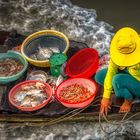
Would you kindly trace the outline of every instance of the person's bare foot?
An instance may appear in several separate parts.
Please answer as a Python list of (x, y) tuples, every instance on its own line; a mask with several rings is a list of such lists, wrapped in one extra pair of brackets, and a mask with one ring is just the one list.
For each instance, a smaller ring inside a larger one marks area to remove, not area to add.
[(132, 101), (130, 101), (126, 99), (125, 99), (121, 107), (120, 108), (119, 113), (123, 113), (128, 112), (131, 110), (132, 105)]

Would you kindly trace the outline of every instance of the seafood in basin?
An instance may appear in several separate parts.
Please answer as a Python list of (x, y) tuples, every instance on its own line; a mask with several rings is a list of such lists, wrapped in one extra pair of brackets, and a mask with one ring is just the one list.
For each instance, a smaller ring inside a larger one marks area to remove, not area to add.
[(44, 82), (46, 82), (48, 78), (48, 74), (44, 71), (40, 70), (35, 70), (37, 71), (33, 71), (28, 75), (27, 80), (38, 80)]
[(20, 72), (23, 68), (23, 64), (17, 59), (13, 58), (7, 58), (5, 59), (1, 59), (0, 62), (0, 77), (3, 77), (15, 75)]
[(39, 45), (36, 52), (31, 54), (30, 57), (31, 59), (38, 60), (48, 60), (51, 56), (53, 53), (60, 53), (60, 52), (59, 48), (55, 47), (50, 47), (46, 48), (48, 47), (43, 47), (40, 45)]
[(41, 83), (37, 82), (36, 84), (32, 85), (24, 85), (23, 88), (22, 86), (20, 90), (15, 93), (14, 97), (14, 101), (18, 106), (25, 107), (34, 107), (45, 102), (48, 98), (48, 95), (46, 94), (45, 85)]
[(93, 93), (83, 86), (78, 84), (73, 84), (71, 85), (70, 85), (66, 87), (65, 87), (60, 91), (59, 98), (64, 101), (70, 103), (76, 103), (83, 102), (85, 101), (93, 95)]
[(49, 49), (54, 53), (60, 53), (60, 52), (59, 48), (55, 47), (50, 47)]

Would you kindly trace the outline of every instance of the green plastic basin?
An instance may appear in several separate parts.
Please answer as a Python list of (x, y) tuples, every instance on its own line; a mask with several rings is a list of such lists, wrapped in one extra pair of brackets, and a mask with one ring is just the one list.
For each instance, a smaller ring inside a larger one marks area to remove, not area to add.
[(20, 78), (27, 69), (28, 65), (28, 62), (23, 58), (21, 54), (15, 51), (9, 51), (6, 53), (0, 53), (0, 59), (10, 58), (14, 58), (19, 60), (23, 65), (23, 69), (18, 73), (14, 75), (6, 77), (0, 77), (0, 84), (6, 84), (10, 82), (14, 81)]

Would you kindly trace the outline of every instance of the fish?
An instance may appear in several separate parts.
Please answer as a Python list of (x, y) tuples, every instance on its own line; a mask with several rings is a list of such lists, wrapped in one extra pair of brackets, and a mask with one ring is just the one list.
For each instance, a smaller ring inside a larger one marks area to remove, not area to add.
[(47, 79), (47, 83), (50, 84), (56, 85), (57, 79), (57, 78), (49, 75)]
[(31, 101), (32, 99), (28, 96), (26, 96), (21, 102), (20, 106), (23, 107), (32, 107)]
[(38, 80), (44, 82), (48, 81), (47, 80), (48, 75), (45, 71), (37, 70), (35, 71), (33, 71), (29, 73), (26, 79), (29, 80)]
[(18, 92), (14, 95), (14, 102), (18, 105), (22, 107), (34, 107), (44, 102), (48, 99), (48, 94), (46, 94), (45, 85), (43, 83), (37, 82), (37, 83), (30, 85), (32, 84), (22, 86)]
[(16, 94), (14, 97), (15, 101), (20, 102), (27, 96), (25, 92), (21, 92), (21, 91), (17, 93)]
[(37, 60), (37, 55), (35, 54), (31, 54), (30, 57), (31, 59), (36, 60)]
[(42, 98), (46, 97), (47, 99), (47, 94), (43, 94), (45, 93), (41, 90), (39, 89), (31, 89), (33, 90), (29, 90), (26, 94), (28, 95), (32, 95), (31, 96), (36, 98), (37, 97), (41, 97)]
[(57, 87), (64, 79), (62, 75), (61, 75), (57, 78), (56, 85)]
[(31, 54), (30, 57), (31, 59), (38, 60), (49, 60), (49, 59), (52, 55), (54, 53), (60, 53), (60, 52), (59, 48), (55, 47), (43, 47), (39, 44), (38, 48), (37, 46), (37, 51), (36, 52)]
[(37, 82), (36, 82), (35, 86), (37, 87), (35, 88), (41, 89), (45, 88), (45, 85), (43, 83)]
[(27, 91), (35, 88), (35, 86), (33, 85), (24, 85), (21, 87), (23, 91)]
[(60, 52), (59, 48), (55, 47), (50, 47), (49, 49), (54, 53), (60, 53)]
[(38, 60), (45, 60), (50, 58), (53, 53), (49, 48), (47, 48), (39, 46), (38, 49), (37, 55), (36, 55)]
[(34, 107), (40, 104), (40, 102), (36, 101), (32, 102), (31, 101), (31, 106)]

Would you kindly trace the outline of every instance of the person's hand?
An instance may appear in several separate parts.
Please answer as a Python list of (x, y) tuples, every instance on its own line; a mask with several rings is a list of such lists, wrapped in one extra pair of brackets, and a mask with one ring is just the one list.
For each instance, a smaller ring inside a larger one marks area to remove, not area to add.
[(111, 109), (110, 104), (110, 99), (106, 98), (103, 97), (101, 101), (100, 114), (103, 115), (107, 115), (108, 113), (108, 109)]

